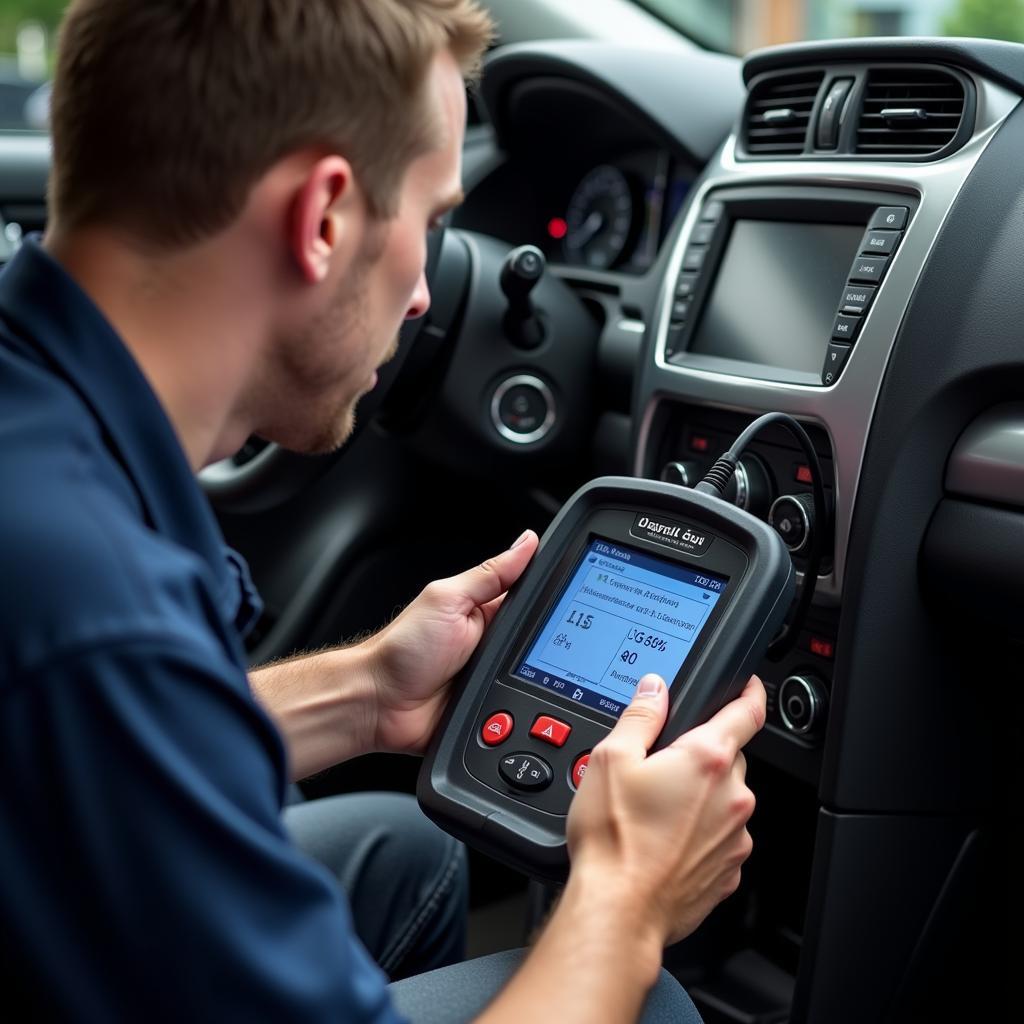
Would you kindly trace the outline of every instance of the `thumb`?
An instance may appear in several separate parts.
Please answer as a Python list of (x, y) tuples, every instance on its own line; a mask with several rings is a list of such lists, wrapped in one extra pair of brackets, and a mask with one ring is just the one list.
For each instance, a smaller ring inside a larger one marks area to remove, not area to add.
[(644, 757), (657, 738), (665, 724), (668, 711), (668, 690), (663, 678), (652, 673), (644, 676), (638, 681), (636, 694), (609, 735), (616, 738), (616, 742), (635, 751), (638, 757)]
[(502, 595), (520, 577), (535, 553), (538, 545), (537, 535), (531, 530), (527, 530), (511, 548), (477, 566), (458, 575), (438, 582), (434, 585), (450, 599), (454, 599), (457, 604), (466, 606), (465, 610), (485, 605)]

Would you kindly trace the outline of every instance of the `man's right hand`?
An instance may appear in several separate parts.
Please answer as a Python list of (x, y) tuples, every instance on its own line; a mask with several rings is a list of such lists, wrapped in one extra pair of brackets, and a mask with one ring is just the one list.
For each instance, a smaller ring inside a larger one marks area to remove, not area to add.
[(648, 755), (665, 722), (668, 709), (668, 689), (660, 678), (651, 674), (640, 680), (636, 696), (608, 737), (593, 750), (585, 777), (570, 810), (567, 831), (573, 884), (618, 889), (642, 911), (641, 920), (654, 927), (663, 944), (678, 941), (693, 931), (718, 903), (737, 889), (742, 865), (752, 850), (752, 840), (745, 827), (755, 807), (754, 795), (745, 784), (745, 761), (741, 748), (765, 725), (766, 695), (760, 679), (752, 677), (742, 694), (706, 723), (687, 732), (663, 749)]

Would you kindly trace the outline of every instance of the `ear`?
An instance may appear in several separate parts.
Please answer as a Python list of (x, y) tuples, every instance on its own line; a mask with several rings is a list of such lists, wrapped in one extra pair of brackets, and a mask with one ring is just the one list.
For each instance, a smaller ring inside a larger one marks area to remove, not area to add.
[(292, 256), (305, 280), (313, 285), (326, 279), (331, 262), (340, 247), (350, 247), (352, 230), (356, 228), (353, 218), (358, 206), (357, 191), (351, 165), (343, 157), (332, 155), (319, 159), (310, 167), (294, 200), (291, 213), (290, 238)]

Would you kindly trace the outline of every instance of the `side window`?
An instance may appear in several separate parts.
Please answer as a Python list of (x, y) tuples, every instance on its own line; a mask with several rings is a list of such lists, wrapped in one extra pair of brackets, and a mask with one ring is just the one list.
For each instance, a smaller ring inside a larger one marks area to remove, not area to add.
[(59, 20), (69, 0), (4, 0), (0, 5), (0, 130), (45, 131), (48, 123), (49, 85)]

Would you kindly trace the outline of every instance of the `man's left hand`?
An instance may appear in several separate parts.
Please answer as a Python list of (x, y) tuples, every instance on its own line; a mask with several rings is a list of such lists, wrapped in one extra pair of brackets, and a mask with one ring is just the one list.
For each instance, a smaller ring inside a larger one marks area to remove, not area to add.
[(528, 529), (511, 548), (460, 575), (430, 583), (396, 619), (366, 643), (370, 646), (372, 673), (377, 693), (377, 711), (374, 747), (380, 751), (419, 753), (424, 752), (448, 699), (451, 681), (473, 653), (511, 585), (519, 578), (537, 549), (538, 537)]

